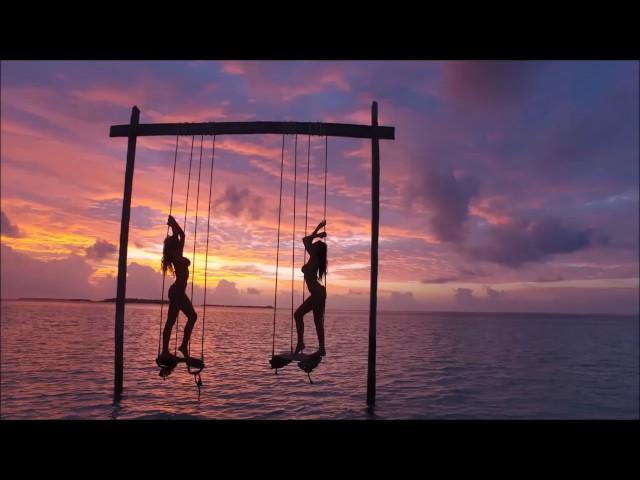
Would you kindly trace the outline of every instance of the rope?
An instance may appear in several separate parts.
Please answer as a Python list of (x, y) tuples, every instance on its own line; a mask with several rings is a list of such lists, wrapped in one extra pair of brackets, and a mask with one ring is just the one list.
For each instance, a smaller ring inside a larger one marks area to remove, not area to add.
[[(194, 291), (195, 267), (196, 261), (195, 252), (196, 254), (197, 236), (198, 215), (199, 205), (199, 196), (201, 173), (202, 162), (203, 140), (203, 136), (201, 136), (200, 158), (199, 161), (198, 182), (196, 202), (196, 208), (194, 230), (194, 239), (192, 259), (191, 286), (191, 300), (193, 303)], [(191, 336), (189, 342), (187, 346), (187, 351), (190, 355), (190, 350)]]
[(203, 316), (202, 325), (201, 348), (201, 358), (204, 362), (204, 333), (205, 329), (206, 307), (207, 281), (207, 272), (208, 258), (209, 240), (211, 207), (212, 189), (212, 185), (215, 151), (215, 136), (213, 136), (212, 145), (211, 170), (210, 171), (210, 186), (208, 207), (207, 228), (207, 234), (205, 258), (205, 266), (204, 289), (204, 295)]
[(192, 142), (190, 155), (190, 159), (188, 177), (187, 194), (186, 198), (185, 211), (183, 226), (185, 233), (186, 231), (187, 213), (190, 187), (190, 183), (191, 171), (192, 163), (193, 151), (195, 136), (192, 136)]
[(285, 136), (283, 135), (282, 139), (281, 162), (281, 173), (280, 192), (279, 203), (278, 220), (277, 247), (276, 270), (275, 284), (274, 305), (273, 328), (272, 353), (272, 357), (276, 356), (275, 355), (275, 334), (276, 324), (277, 302), (277, 290), (278, 276), (279, 256), (280, 236), (281, 214), (282, 198), (283, 178), (284, 156), (284, 152)]
[[(328, 148), (328, 138), (329, 137), (325, 136), (325, 159), (324, 192), (324, 207), (323, 220), (326, 220), (326, 215), (327, 195), (327, 170)], [(323, 228), (323, 229), (326, 233), (326, 224)]]
[(293, 353), (293, 333), (294, 299), (294, 283), (295, 261), (295, 249), (296, 215), (296, 196), (297, 174), (297, 135), (295, 135), (294, 164), (294, 181), (293, 204), (293, 221), (292, 244), (292, 256), (291, 279), (291, 318), (290, 341), (291, 352)]
[[(190, 157), (189, 169), (188, 178), (187, 193), (185, 207), (185, 213), (183, 225), (183, 231), (187, 232), (186, 231), (187, 227), (186, 220), (187, 222), (187, 215), (189, 195), (190, 185), (191, 170), (193, 153), (193, 149), (195, 137), (192, 135), (192, 141)], [(176, 319), (176, 330), (174, 348), (174, 355), (177, 355), (178, 329), (179, 331), (179, 313)]]
[(199, 161), (198, 182), (196, 204), (196, 208), (194, 230), (194, 241), (192, 259), (191, 291), (191, 298), (193, 302), (194, 285), (195, 271), (195, 257), (196, 247), (198, 218), (199, 202), (199, 196), (201, 173), (202, 162), (203, 140), (203, 136), (201, 136), (200, 158)]
[[(324, 187), (324, 208), (323, 219), (325, 222), (325, 226), (322, 228), (325, 233), (325, 237), (324, 241), (327, 242), (328, 240), (326, 236), (326, 217), (327, 195), (327, 177), (328, 153), (328, 136), (325, 136), (325, 164)], [(327, 278), (327, 273), (325, 270), (324, 278), (325, 296), (326, 300)], [(322, 321), (323, 326), (324, 322), (326, 308), (326, 304), (323, 310)]]
[[(166, 276), (166, 272), (163, 270), (162, 286), (161, 293), (160, 325), (159, 329), (158, 346), (158, 356), (160, 355), (161, 351), (162, 328), (163, 314), (164, 294), (165, 280)], [(169, 215), (173, 214), (172, 213), (173, 197), (174, 192), (175, 176), (176, 169), (178, 148), (179, 140), (179, 135), (176, 136), (176, 145), (174, 157), (174, 165), (173, 170), (171, 191), (170, 202)], [(165, 237), (168, 236), (170, 226), (167, 225), (167, 231)]]
[[(305, 219), (305, 238), (308, 234), (307, 228), (308, 216), (308, 211), (309, 189), (309, 183), (310, 161), (310, 150), (311, 134), (308, 137), (308, 143), (307, 166), (306, 189)], [(303, 304), (305, 299), (305, 281), (303, 277), (302, 282), (302, 298)], [(307, 252), (305, 246), (304, 251), (304, 264), (306, 264), (306, 258)]]

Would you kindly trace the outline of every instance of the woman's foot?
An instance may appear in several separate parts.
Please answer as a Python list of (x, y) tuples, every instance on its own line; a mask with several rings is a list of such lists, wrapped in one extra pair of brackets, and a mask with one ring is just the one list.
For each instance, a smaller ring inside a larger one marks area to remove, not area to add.
[[(173, 355), (167, 351), (163, 351), (156, 360), (157, 365), (164, 369), (172, 369), (176, 366), (178, 362), (177, 357)], [(164, 376), (168, 376), (169, 372)]]
[(176, 358), (175, 355), (172, 354), (168, 351), (162, 351), (162, 352), (159, 356), (160, 359), (171, 359)]
[(324, 347), (321, 347), (320, 349), (319, 347), (318, 354), (323, 357), (326, 356), (326, 351)]
[(296, 345), (295, 354), (301, 353), (304, 349), (305, 347), (304, 343), (300, 342)]
[(181, 345), (178, 349), (182, 354), (184, 358), (189, 358), (188, 347), (185, 345)]

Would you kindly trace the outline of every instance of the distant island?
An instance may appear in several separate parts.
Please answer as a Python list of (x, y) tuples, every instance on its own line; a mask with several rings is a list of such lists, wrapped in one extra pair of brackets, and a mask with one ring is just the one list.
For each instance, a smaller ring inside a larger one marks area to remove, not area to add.
[[(168, 299), (161, 300), (157, 299), (126, 298), (125, 303), (150, 304), (168, 304)], [(215, 304), (206, 304), (206, 306), (211, 307), (243, 308), (273, 309), (273, 307), (269, 305), (265, 306), (243, 305), (237, 305)], [(99, 301), (102, 302), (112, 303), (116, 301), (116, 298), (109, 298)], [(203, 306), (201, 304), (197, 306)]]
[[(100, 300), (66, 298), (24, 297), (18, 298), (6, 298), (0, 299), (0, 301), (19, 301), (42, 302), (59, 302), (94, 303), (115, 303), (116, 298), (111, 298)], [(124, 303), (143, 304), (168, 304), (167, 298), (162, 301), (158, 299), (132, 298), (127, 298)], [(245, 308), (268, 309), (274, 309), (271, 305), (260, 306), (252, 305), (236, 305), (214, 304), (207, 304), (207, 307)], [(203, 306), (203, 305), (199, 303), (198, 307)]]
[(31, 301), (54, 302), (79, 302), (92, 303), (93, 301), (89, 299), (75, 299), (53, 298), (48, 298), (28, 297), (23, 297), (16, 300), (23, 301)]
[[(488, 316), (501, 317), (511, 317), (515, 316), (526, 317), (554, 316), (561, 317), (637, 317), (639, 312), (623, 313), (616, 313), (596, 312), (592, 313), (566, 312), (550, 312), (532, 311), (528, 312), (506, 311), (497, 312), (485, 311), (458, 311), (396, 310), (378, 309), (378, 314), (400, 314), (414, 316), (439, 316), (443, 315), (451, 317), (484, 317)], [(18, 298), (0, 298), (0, 302), (10, 301), (49, 302), (100, 303), (115, 303), (115, 298), (100, 300), (65, 298), (22, 297)], [(271, 305), (260, 306), (248, 305), (206, 304), (207, 307), (241, 308), (264, 309), (274, 309)], [(150, 304), (168, 304), (167, 298), (162, 303), (160, 299), (126, 298), (125, 303)], [(350, 313), (365, 313), (369, 310), (363, 309), (338, 308), (330, 310), (333, 312)], [(204, 306), (199, 303), (196, 307)]]

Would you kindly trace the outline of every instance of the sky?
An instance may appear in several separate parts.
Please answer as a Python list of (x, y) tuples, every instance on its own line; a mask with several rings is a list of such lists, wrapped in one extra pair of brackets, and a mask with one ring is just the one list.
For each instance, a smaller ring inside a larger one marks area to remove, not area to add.
[[(395, 140), (380, 141), (381, 170), (378, 308), (393, 310), (526, 311), (573, 313), (637, 313), (639, 308), (639, 62), (531, 61), (5, 61), (1, 63), (0, 225), (2, 298), (40, 297), (100, 299), (114, 297), (127, 139), (109, 137), (109, 126), (128, 123), (133, 104), (141, 109), (141, 123), (274, 120), (370, 124), (372, 100), (379, 102), (379, 124), (395, 127)], [(274, 135), (216, 136), (213, 172), (211, 176), (212, 137), (179, 138), (173, 204), (171, 190), (176, 137), (138, 138), (132, 204), (127, 290), (128, 297), (161, 298), (160, 258), (169, 207), (182, 225), (186, 216), (186, 255), (193, 260), (194, 302), (208, 303), (274, 305), (282, 136)], [(368, 308), (370, 267), (371, 141), (330, 137), (326, 142), (327, 176), (328, 308)], [(278, 273), (278, 306), (287, 308), (302, 301), (305, 217), (310, 232), (323, 217), (325, 138), (287, 135), (284, 139), (284, 171)], [(307, 151), (310, 171), (308, 206), (306, 200)], [(189, 204), (186, 198), (190, 162)], [(207, 223), (209, 193), (211, 218)]]

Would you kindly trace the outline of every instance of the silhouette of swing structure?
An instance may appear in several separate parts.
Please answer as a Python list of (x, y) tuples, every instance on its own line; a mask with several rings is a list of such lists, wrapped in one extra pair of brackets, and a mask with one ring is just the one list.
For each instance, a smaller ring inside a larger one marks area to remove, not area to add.
[(119, 401), (123, 392), (124, 348), (124, 321), (126, 290), (127, 257), (131, 202), (137, 138), (147, 136), (205, 136), (260, 134), (301, 135), (371, 139), (372, 150), (371, 159), (372, 188), (371, 193), (371, 253), (367, 384), (366, 402), (369, 409), (375, 405), (376, 373), (376, 321), (377, 299), (379, 214), (379, 189), (380, 167), (379, 140), (395, 140), (395, 127), (378, 125), (378, 104), (374, 101), (371, 108), (371, 125), (309, 122), (287, 122), (265, 121), (240, 122), (168, 123), (140, 124), (140, 109), (133, 105), (129, 124), (111, 126), (109, 136), (128, 138), (119, 248), (117, 287), (115, 318), (114, 401)]

